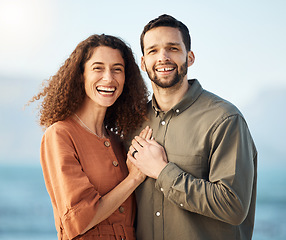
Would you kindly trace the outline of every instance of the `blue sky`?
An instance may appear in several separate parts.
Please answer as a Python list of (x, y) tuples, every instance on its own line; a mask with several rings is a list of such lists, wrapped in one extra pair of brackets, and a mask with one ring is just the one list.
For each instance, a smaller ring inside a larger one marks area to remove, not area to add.
[[(30, 146), (22, 146), (25, 157), (33, 158), (37, 156), (41, 132), (35, 121), (34, 113), (30, 108), (23, 113), (22, 108), (32, 95), (38, 92), (41, 82), (54, 74), (80, 41), (95, 33), (104, 33), (119, 36), (131, 46), (139, 63), (141, 55), (139, 41), (139, 36), (145, 24), (150, 20), (164, 13), (170, 14), (182, 21), (189, 27), (192, 39), (192, 48), (196, 57), (195, 64), (189, 68), (189, 78), (198, 78), (204, 88), (215, 93), (232, 102), (240, 108), (244, 108), (247, 104), (258, 96), (270, 86), (274, 89), (286, 88), (286, 46), (286, 17), (285, 13), (286, 2), (282, 0), (247, 0), (233, 1), (229, 0), (201, 1), (188, 0), (184, 1), (149, 1), (106, 1), (40, 0), (0, 0), (0, 124), (0, 143), (2, 147), (1, 151), (10, 151), (24, 138), (19, 136), (20, 140), (15, 141), (15, 136), (20, 133), (27, 135), (19, 124), (29, 122), (27, 128), (32, 129), (28, 134)], [(8, 108), (15, 112), (7, 118), (4, 114)], [(149, 79), (143, 74), (149, 86)]]

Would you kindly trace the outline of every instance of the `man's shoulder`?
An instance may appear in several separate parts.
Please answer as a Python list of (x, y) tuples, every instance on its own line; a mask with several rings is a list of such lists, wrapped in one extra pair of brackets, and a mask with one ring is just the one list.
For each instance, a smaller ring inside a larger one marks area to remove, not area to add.
[(234, 115), (242, 115), (240, 111), (234, 104), (223, 98), (213, 93), (206, 90), (203, 90), (198, 103), (203, 105), (204, 108), (208, 111), (212, 112), (212, 114), (217, 113), (215, 114), (222, 115), (228, 115), (226, 116)]

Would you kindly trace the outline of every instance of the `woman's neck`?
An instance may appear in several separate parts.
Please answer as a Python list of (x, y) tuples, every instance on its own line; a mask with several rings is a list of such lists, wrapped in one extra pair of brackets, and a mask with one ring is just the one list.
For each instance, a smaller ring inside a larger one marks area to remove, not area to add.
[(99, 137), (102, 137), (106, 134), (104, 126), (104, 120), (107, 108), (98, 106), (93, 106), (90, 104), (84, 103), (75, 113), (77, 119), (81, 124), (82, 125)]

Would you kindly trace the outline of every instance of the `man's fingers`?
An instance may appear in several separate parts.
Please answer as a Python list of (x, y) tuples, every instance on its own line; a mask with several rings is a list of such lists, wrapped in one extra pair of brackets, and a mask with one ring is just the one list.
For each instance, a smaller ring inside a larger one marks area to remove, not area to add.
[(149, 139), (151, 140), (146, 140), (147, 142), (153, 145), (158, 147), (162, 147), (158, 142), (153, 139)]
[(129, 152), (131, 152), (131, 153), (136, 150), (133, 146), (132, 144), (129, 148)]
[(139, 136), (143, 138), (147, 138), (146, 137), (150, 128), (148, 127), (150, 126), (147, 126), (140, 132)]
[(139, 151), (142, 147), (142, 146), (137, 140), (133, 139), (132, 141), (132, 145), (135, 150)]
[(127, 157), (129, 160), (129, 162), (130, 160), (132, 164), (133, 163), (136, 167), (136, 160), (132, 155), (132, 153), (130, 153), (130, 150), (127, 155)]
[(149, 128), (145, 138), (146, 140), (150, 140), (152, 136), (152, 134), (153, 132), (151, 128)]
[(142, 147), (143, 147), (147, 144), (148, 144), (146, 141), (146, 140), (139, 136), (134, 136), (136, 137), (132, 140), (134, 140)]

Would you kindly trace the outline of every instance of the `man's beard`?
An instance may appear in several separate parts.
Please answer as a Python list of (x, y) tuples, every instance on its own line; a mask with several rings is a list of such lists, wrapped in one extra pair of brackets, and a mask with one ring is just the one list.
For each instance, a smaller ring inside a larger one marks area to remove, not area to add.
[(164, 81), (164, 76), (163, 78), (162, 76), (163, 80), (159, 79), (156, 73), (155, 67), (153, 67), (152, 71), (148, 70), (147, 69), (147, 74), (152, 82), (153, 82), (158, 86), (162, 88), (170, 88), (174, 86), (180, 82), (182, 82), (184, 78), (187, 73), (188, 65), (187, 60), (185, 63), (180, 66), (179, 71), (177, 70), (174, 77), (170, 80), (168, 81)]

